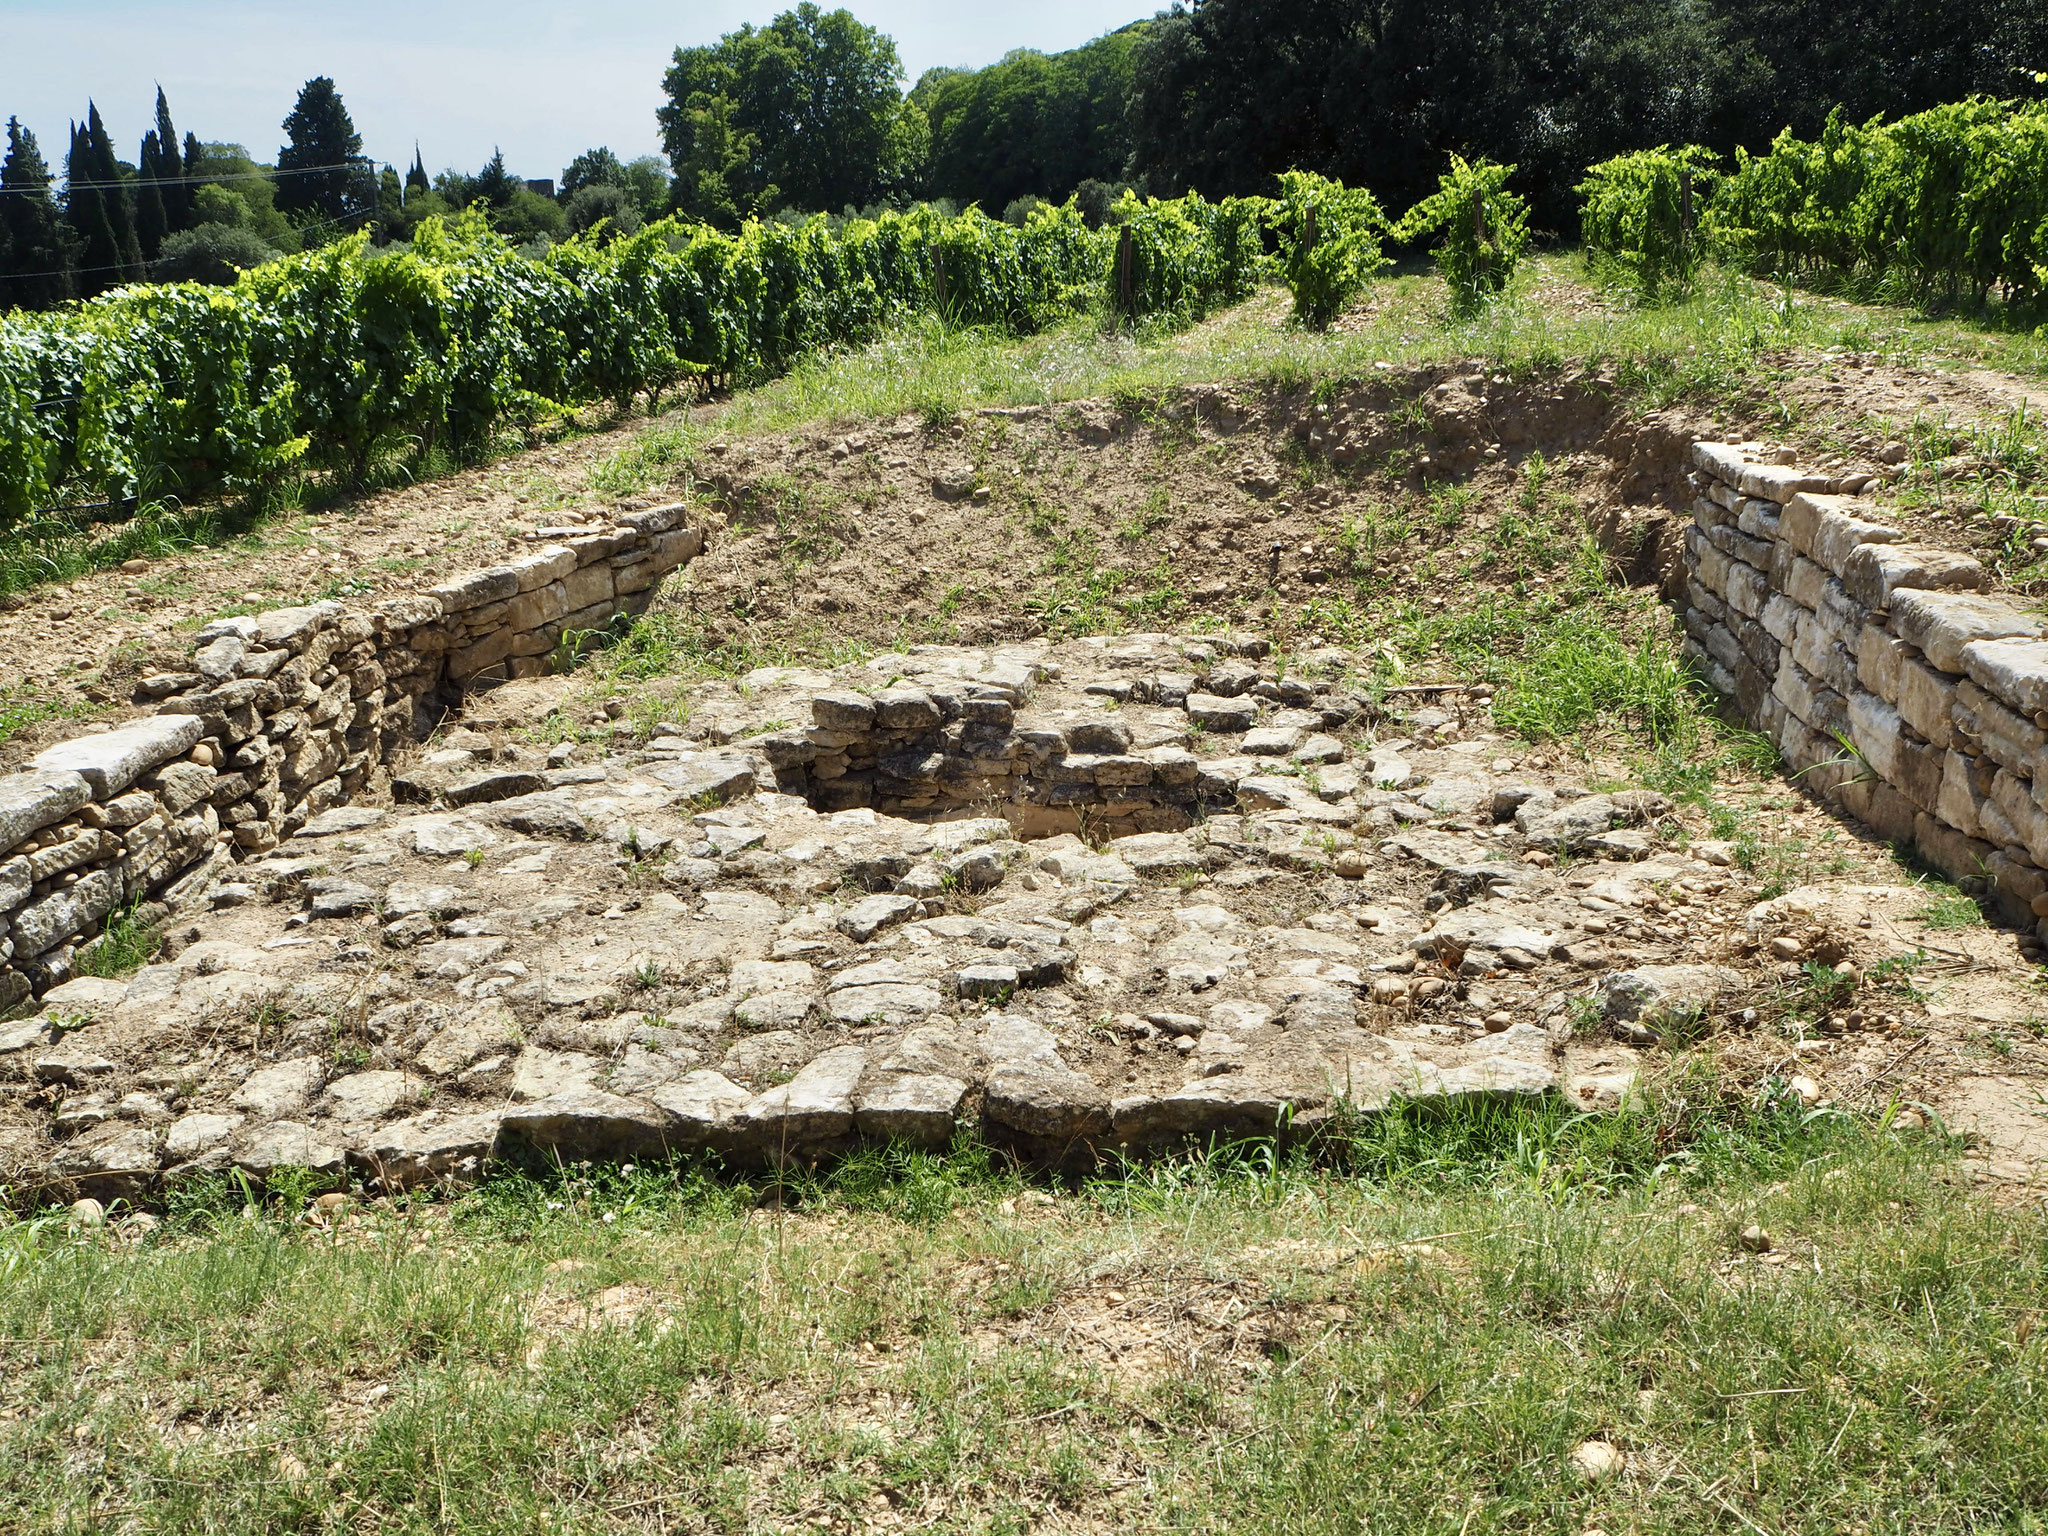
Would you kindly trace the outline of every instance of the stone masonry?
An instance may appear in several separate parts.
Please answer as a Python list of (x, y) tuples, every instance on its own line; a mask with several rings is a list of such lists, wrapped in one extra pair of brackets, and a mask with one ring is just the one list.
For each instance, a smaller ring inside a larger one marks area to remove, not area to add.
[(1830, 493), (1826, 480), (1766, 459), (1757, 445), (1695, 444), (1695, 519), (1687, 534), (1682, 613), (1690, 656), (1709, 682), (1770, 736), (1800, 779), (1890, 840), (1911, 846), (1967, 889), (1989, 895), (2014, 922), (2048, 924), (2048, 780), (2040, 774), (2048, 739), (2048, 647), (2042, 614), (1986, 591), (1990, 576), (1971, 556), (1907, 541), (1871, 501)]
[(361, 612), (330, 602), (219, 620), (198, 631), (189, 670), (146, 678), (137, 692), (157, 713), (58, 744), (0, 782), (0, 1008), (8, 1008), (70, 976), (78, 942), (94, 936), (114, 910), (140, 900), (180, 907), (202, 892), (230, 862), (266, 854), (318, 816), (376, 788), (391, 755), (441, 718), (478, 678), (537, 675), (567, 638), (645, 609), (663, 575), (697, 554), (703, 538), (679, 504), (623, 510), (601, 522), (536, 530), (531, 553), (422, 593), (394, 597)]

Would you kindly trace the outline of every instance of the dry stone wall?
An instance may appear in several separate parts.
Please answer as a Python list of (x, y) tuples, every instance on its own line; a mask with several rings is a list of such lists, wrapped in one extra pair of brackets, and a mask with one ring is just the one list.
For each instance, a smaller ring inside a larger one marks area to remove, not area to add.
[[(910, 819), (999, 814), (1026, 838), (1091, 828), (1110, 836), (1184, 828), (1209, 811), (1232, 808), (1286, 763), (1328, 763), (1331, 781), (1357, 786), (1333, 732), (1379, 716), (1368, 693), (1330, 679), (1330, 666), (1349, 667), (1341, 653), (1309, 653), (1292, 673), (1261, 662), (1270, 652), (1262, 636), (1234, 635), (1195, 641), (1161, 658), (1139, 640), (1105, 648), (1104, 661), (1123, 667), (1088, 684), (1082, 706), (1026, 711), (1044, 674), (1035, 653), (1020, 648), (968, 673), (905, 656), (892, 659), (898, 673), (874, 691), (826, 688), (807, 700), (812, 725), (769, 733), (746, 742), (774, 769), (776, 787), (826, 811), (868, 808)], [(1218, 741), (1239, 738), (1230, 756), (1203, 758), (1184, 745), (1191, 727)], [(1307, 795), (1294, 779), (1265, 786), (1274, 803)]]
[(357, 611), (331, 602), (218, 620), (199, 630), (188, 670), (145, 678), (137, 693), (156, 713), (58, 744), (0, 782), (0, 1009), (69, 978), (81, 943), (99, 934), (110, 913), (138, 900), (182, 907), (229, 862), (264, 853), (373, 785), (394, 751), (439, 720), (465, 687), (483, 678), (538, 675), (565, 641), (647, 607), (663, 576), (699, 552), (703, 536), (678, 504), (621, 511), (601, 522), (534, 530), (532, 551), (513, 561)]
[(1789, 464), (1767, 462), (1759, 446), (1701, 442), (1693, 448), (1694, 520), (1687, 533), (1682, 611), (1689, 652), (1707, 679), (1768, 734), (1806, 782), (1890, 840), (1910, 845), (1966, 888), (1993, 898), (2012, 921), (2032, 924), (2048, 916), (2048, 712), (2048, 646), (2040, 613), (1988, 592), (1990, 575), (1969, 555), (1910, 541), (1874, 504)]

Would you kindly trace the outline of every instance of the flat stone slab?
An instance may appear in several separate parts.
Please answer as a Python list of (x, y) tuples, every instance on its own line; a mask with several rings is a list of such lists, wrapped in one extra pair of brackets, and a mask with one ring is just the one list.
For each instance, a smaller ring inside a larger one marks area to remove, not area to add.
[(387, 811), (373, 807), (342, 806), (321, 813), (312, 818), (294, 835), (299, 838), (314, 839), (361, 831), (380, 825), (390, 815)]
[(31, 759), (30, 768), (46, 774), (73, 772), (85, 781), (96, 798), (107, 799), (119, 794), (151, 770), (197, 745), (206, 730), (202, 718), (192, 715), (156, 715), (105, 733), (82, 736), (50, 747)]

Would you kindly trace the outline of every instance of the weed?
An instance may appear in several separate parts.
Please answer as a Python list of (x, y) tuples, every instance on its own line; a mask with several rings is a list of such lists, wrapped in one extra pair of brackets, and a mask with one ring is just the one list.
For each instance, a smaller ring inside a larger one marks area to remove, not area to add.
[(1920, 922), (1932, 930), (1954, 930), (1983, 926), (1985, 921), (1982, 911), (1976, 900), (1951, 886), (1930, 882), (1927, 887), (1928, 900), (1917, 915)]
[(79, 950), (76, 965), (78, 975), (108, 979), (125, 979), (146, 963), (155, 952), (162, 933), (161, 924), (150, 917), (141, 901), (137, 900), (109, 915), (99, 938)]

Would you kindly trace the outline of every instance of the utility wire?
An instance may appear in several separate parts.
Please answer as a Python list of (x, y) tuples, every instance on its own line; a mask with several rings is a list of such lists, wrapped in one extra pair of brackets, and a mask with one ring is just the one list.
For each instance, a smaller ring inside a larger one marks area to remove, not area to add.
[[(147, 183), (159, 186), (196, 186), (248, 180), (270, 181), (285, 177), (316, 175), (329, 175), (354, 169), (374, 169), (374, 162), (367, 160), (334, 165), (283, 170), (220, 173), (162, 178), (143, 176), (112, 181), (67, 181), (63, 183), (65, 191), (132, 189)], [(60, 178), (50, 177), (43, 187), (0, 187), (0, 194), (22, 194), (47, 193), (59, 184)]]
[[(124, 271), (125, 263), (92, 267), (73, 267), (48, 271), (23, 273), (0, 272), (0, 280), (44, 278), (69, 274), (81, 276)], [(308, 233), (346, 222), (346, 219), (334, 218), (298, 227), (300, 233)], [(135, 281), (135, 285), (146, 285), (154, 281), (146, 277)], [(0, 310), (0, 317), (13, 312)]]

